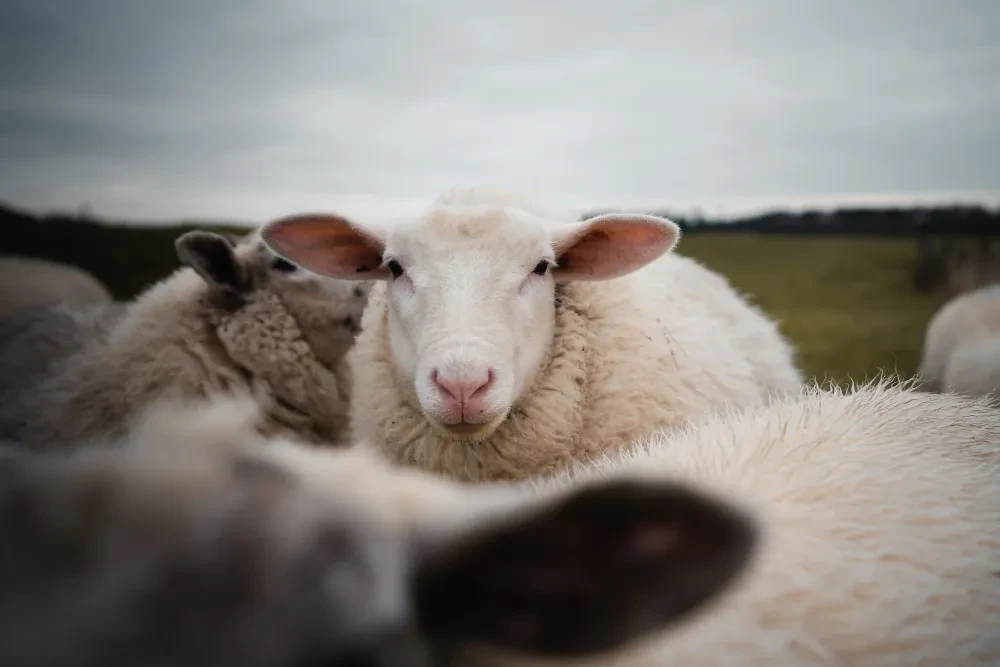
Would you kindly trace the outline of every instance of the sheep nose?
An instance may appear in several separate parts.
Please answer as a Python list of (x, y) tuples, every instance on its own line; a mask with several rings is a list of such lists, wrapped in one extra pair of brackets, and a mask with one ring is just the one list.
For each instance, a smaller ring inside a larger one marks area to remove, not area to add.
[(482, 400), (494, 382), (495, 374), (493, 368), (484, 368), (478, 371), (456, 375), (450, 375), (440, 372), (435, 368), (431, 373), (431, 382), (437, 389), (443, 400), (465, 416), (472, 416), (481, 410)]

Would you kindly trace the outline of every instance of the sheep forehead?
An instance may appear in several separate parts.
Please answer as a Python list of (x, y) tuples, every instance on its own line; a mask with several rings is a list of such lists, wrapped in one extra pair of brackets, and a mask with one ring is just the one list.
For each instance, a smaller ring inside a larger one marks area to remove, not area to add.
[(545, 253), (551, 253), (551, 239), (548, 221), (516, 208), (490, 205), (437, 206), (420, 219), (398, 228), (390, 238), (387, 249), (390, 253), (397, 249), (414, 262), (448, 262), (452, 267), (464, 257), (472, 256), (480, 267), (484, 259), (494, 266), (516, 266), (519, 270), (526, 264), (535, 264)]

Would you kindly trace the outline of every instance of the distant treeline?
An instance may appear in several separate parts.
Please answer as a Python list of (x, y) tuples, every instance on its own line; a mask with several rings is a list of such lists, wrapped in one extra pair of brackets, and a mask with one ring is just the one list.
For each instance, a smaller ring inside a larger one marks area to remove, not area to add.
[(90, 272), (107, 285), (117, 299), (129, 299), (178, 268), (179, 264), (174, 248), (174, 240), (181, 234), (195, 228), (245, 233), (249, 230), (191, 223), (167, 227), (153, 226), (114, 226), (68, 216), (36, 216), (0, 206), (0, 254), (13, 254), (59, 261), (78, 266)]
[[(168, 226), (145, 226), (109, 225), (92, 218), (67, 215), (36, 215), (0, 205), (0, 254), (16, 254), (56, 260), (82, 267), (103, 281), (119, 299), (127, 299), (179, 267), (173, 241), (182, 233), (195, 228), (244, 233), (249, 228), (193, 222), (186, 222)], [(924, 238), (931, 236), (1000, 236), (1000, 211), (970, 205), (904, 209), (844, 209), (827, 212), (775, 212), (732, 221), (715, 221), (664, 212), (653, 212), (674, 219), (686, 233), (732, 233), (736, 232), (818, 234), (906, 235)]]
[(989, 236), (1000, 235), (1000, 209), (993, 210), (980, 206), (950, 206), (918, 208), (847, 208), (830, 211), (772, 212), (730, 221), (714, 221), (660, 211), (650, 211), (651, 214), (665, 216), (678, 223), (685, 232), (708, 231), (722, 233), (742, 232), (775, 233), (900, 236), (939, 235), (974, 236)]

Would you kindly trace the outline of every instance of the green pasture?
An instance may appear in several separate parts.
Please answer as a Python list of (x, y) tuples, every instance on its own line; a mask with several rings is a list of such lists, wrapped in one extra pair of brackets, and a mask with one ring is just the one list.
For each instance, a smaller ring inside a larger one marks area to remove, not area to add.
[(944, 298), (940, 293), (928, 297), (917, 292), (912, 283), (912, 272), (917, 256), (916, 242), (908, 238), (879, 238), (815, 235), (777, 235), (696, 233), (683, 237), (676, 250), (726, 275), (734, 286), (781, 323), (780, 328), (797, 346), (800, 364), (808, 376), (845, 385), (875, 376), (881, 369), (909, 376), (917, 371), (925, 325)]

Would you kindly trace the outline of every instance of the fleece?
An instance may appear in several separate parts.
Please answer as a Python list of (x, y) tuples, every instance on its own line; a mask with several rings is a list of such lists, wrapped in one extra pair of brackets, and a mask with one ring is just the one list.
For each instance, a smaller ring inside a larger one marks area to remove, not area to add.
[(996, 339), (1000, 338), (1000, 285), (995, 283), (955, 297), (943, 305), (932, 317), (925, 330), (920, 373), (925, 382), (924, 388), (931, 391), (959, 391), (976, 395), (986, 394), (1000, 388), (996, 381), (1000, 373), (1000, 355), (995, 354), (999, 344)]
[[(317, 357), (283, 300), (269, 289), (256, 290), (235, 304), (222, 299), (192, 269), (184, 267), (146, 291), (124, 309), (109, 332), (65, 359), (60, 368), (26, 388), (15, 378), (4, 379), (0, 404), (0, 437), (44, 447), (121, 434), (130, 416), (154, 399), (172, 397), (202, 397), (239, 391), (252, 393), (264, 408), (260, 429), (267, 434), (292, 431), (317, 444), (342, 443), (346, 435), (350, 382), (342, 349), (338, 358)], [(342, 314), (333, 314), (330, 324), (339, 328)]]
[(112, 302), (112, 296), (108, 288), (90, 273), (76, 266), (42, 259), (10, 255), (0, 256), (0, 318), (25, 309), (51, 305), (64, 304), (79, 306)]
[[(612, 655), (572, 661), (579, 667), (745, 666), (760, 667), (943, 665), (985, 666), (1000, 664), (1000, 413), (984, 399), (925, 393), (880, 380), (850, 392), (809, 390), (803, 396), (707, 418), (691, 428), (651, 437), (636, 449), (540, 482), (541, 487), (616, 476), (682, 480), (747, 508), (759, 520), (764, 535), (758, 553), (737, 584), (690, 619)], [(457, 662), (470, 667), (560, 664), (516, 658), (479, 648)]]

